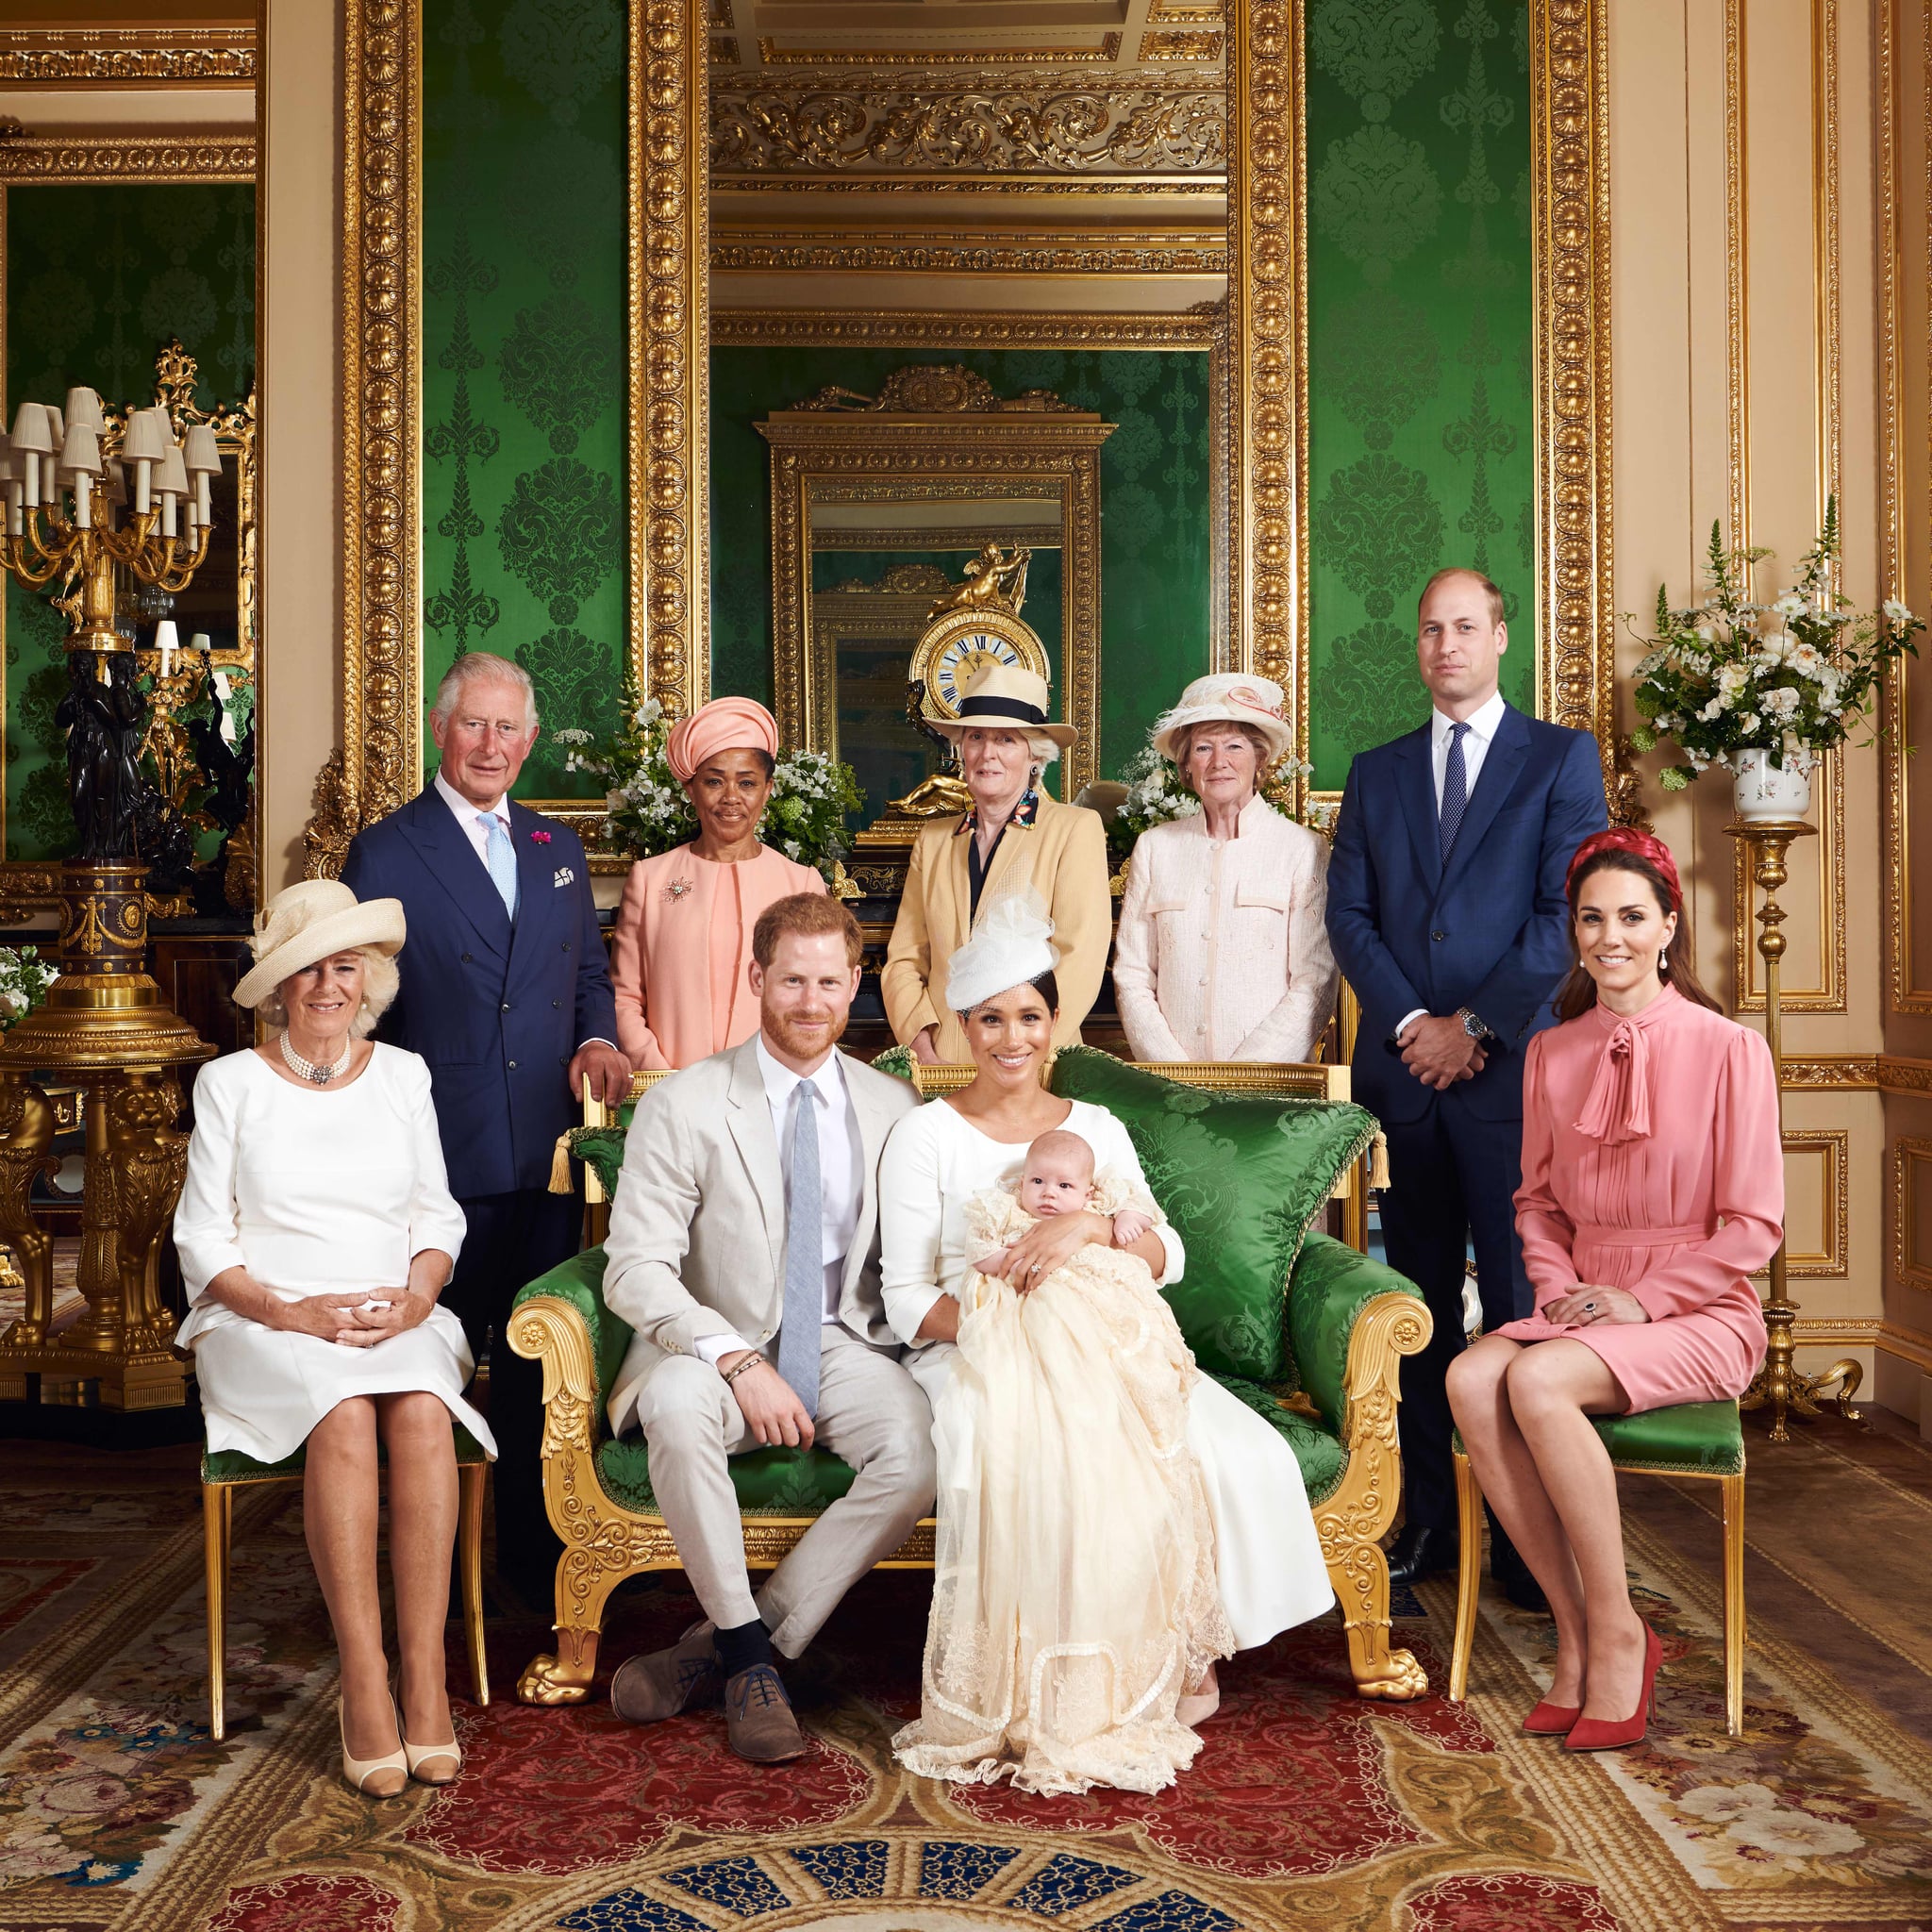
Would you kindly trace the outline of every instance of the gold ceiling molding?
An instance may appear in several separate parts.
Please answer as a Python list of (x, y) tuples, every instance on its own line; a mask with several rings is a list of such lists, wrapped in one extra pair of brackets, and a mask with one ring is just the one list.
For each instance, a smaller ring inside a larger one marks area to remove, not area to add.
[(1874, 1055), (1837, 1055), (1781, 1059), (1781, 1088), (1787, 1091), (1878, 1091), (1881, 1085), (1881, 1058)]
[(0, 181), (22, 183), (113, 179), (141, 184), (194, 184), (254, 179), (258, 171), (258, 142), (253, 135), (239, 137), (171, 137), (152, 139), (19, 136), (0, 140)]
[(253, 87), (258, 69), (257, 31), (253, 23), (231, 25), (94, 26), (68, 28), (36, 27), (0, 29), (0, 86), (69, 90), (137, 86)]
[(867, 171), (848, 174), (735, 174), (714, 171), (710, 184), (714, 193), (774, 195), (951, 196), (963, 194), (1007, 198), (1053, 196), (1052, 212), (1064, 221), (1078, 215), (1105, 224), (1116, 218), (1108, 204), (1116, 197), (1188, 198), (1218, 204), (1225, 199), (1225, 175), (1220, 172), (1179, 174), (992, 174)]
[(1594, 734), (1603, 752), (1613, 821), (1633, 823), (1642, 811), (1636, 774), (1614, 761), (1617, 740), (1612, 517), (1607, 0), (1531, 0), (1532, 200), (1535, 220), (1538, 519), (1541, 545), (1539, 634), (1543, 717)]
[(1117, 61), (1124, 39), (1120, 31), (1108, 31), (1098, 48), (1055, 47), (1029, 49), (1005, 45), (955, 49), (799, 48), (782, 46), (772, 37), (760, 37), (758, 42), (760, 59), (766, 67), (805, 67), (845, 66), (854, 68), (991, 66), (1029, 67), (1047, 63), (1099, 64)]
[(1143, 61), (1217, 62), (1223, 58), (1224, 36), (1220, 30), (1150, 30), (1141, 35), (1138, 58)]
[(1002, 273), (1207, 276), (1225, 273), (1228, 255), (1216, 228), (1115, 228), (1107, 232), (1006, 229), (792, 229), (741, 226), (722, 219), (712, 225), (710, 258), (711, 272), (804, 270), (920, 274)]
[(707, 0), (630, 0), (630, 591), (631, 661), (649, 691), (674, 712), (688, 712), (709, 696), (708, 264), (707, 104), (704, 58)]
[(1187, 172), (1221, 166), (1224, 142), (1224, 101), (1220, 87), (1156, 93), (1103, 88), (893, 89), (786, 91), (712, 87), (709, 161), (714, 174), (919, 170), (1061, 175), (1093, 171)]
[(978, 314), (951, 311), (860, 311), (714, 308), (710, 340), (714, 346), (805, 345), (926, 348), (1209, 348), (1214, 341), (1215, 318), (1202, 313), (1085, 315), (1008, 313)]
[(1155, 0), (1146, 17), (1149, 25), (1198, 25), (1211, 22), (1221, 22), (1224, 14), (1223, 0)]

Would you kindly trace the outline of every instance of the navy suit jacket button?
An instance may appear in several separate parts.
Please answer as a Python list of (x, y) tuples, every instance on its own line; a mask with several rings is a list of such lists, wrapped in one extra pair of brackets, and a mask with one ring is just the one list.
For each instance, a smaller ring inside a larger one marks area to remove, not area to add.
[(1442, 930), (1431, 931), (1431, 941), (1437, 942), (1442, 942), (1447, 936)]
[(507, 1002), (502, 1002), (501, 1010), (505, 1012), (511, 1010), (510, 1003)]
[(472, 954), (466, 952), (461, 955), (462, 961), (465, 963), (474, 963), (474, 957)]
[(518, 1062), (513, 1059), (508, 1062), (508, 1066), (509, 1070), (516, 1070)]
[(557, 1010), (560, 1009), (560, 1001), (557, 1000), (553, 1000), (552, 1005), (553, 1010)]

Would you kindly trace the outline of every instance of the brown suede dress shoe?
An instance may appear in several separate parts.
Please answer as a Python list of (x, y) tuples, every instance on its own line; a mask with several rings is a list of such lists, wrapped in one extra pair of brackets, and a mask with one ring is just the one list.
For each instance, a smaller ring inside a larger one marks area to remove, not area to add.
[(729, 1744), (736, 1754), (751, 1762), (767, 1763), (786, 1761), (803, 1755), (807, 1747), (783, 1684), (774, 1667), (762, 1663), (731, 1676), (724, 1687), (724, 1700)]
[(692, 1625), (674, 1646), (658, 1652), (635, 1656), (621, 1665), (613, 1676), (609, 1693), (612, 1711), (626, 1723), (652, 1724), (692, 1708), (717, 1703), (724, 1683), (713, 1643), (713, 1625), (707, 1620)]

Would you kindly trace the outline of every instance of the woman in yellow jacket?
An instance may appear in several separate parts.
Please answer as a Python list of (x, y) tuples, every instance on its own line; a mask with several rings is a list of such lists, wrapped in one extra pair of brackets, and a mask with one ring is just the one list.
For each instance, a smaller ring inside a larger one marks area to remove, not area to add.
[(1017, 667), (994, 663), (966, 687), (958, 721), (931, 720), (958, 747), (963, 779), (974, 802), (968, 813), (924, 827), (916, 841), (882, 978), (883, 998), (895, 1039), (926, 1062), (963, 1062), (971, 1058), (958, 1017), (941, 1005), (946, 963), (968, 937), (981, 906), (1029, 887), (1043, 901), (1061, 955), (1056, 972), (1060, 1003), (1053, 1044), (1073, 1043), (1098, 993), (1111, 938), (1111, 907), (1104, 824), (1096, 812), (1055, 802), (1038, 790), (1040, 774), (1077, 735), (1072, 726), (1048, 722), (1046, 680)]

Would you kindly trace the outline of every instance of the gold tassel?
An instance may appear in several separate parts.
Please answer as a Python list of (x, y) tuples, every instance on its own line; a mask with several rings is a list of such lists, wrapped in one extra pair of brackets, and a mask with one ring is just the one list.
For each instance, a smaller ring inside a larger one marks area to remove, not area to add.
[(1371, 1190), (1388, 1189), (1391, 1185), (1386, 1134), (1377, 1129), (1373, 1141), (1370, 1158), (1369, 1186)]
[(569, 1131), (559, 1136), (555, 1145), (548, 1187), (550, 1193), (568, 1194), (574, 1191), (570, 1164), (571, 1149), (571, 1135)]

